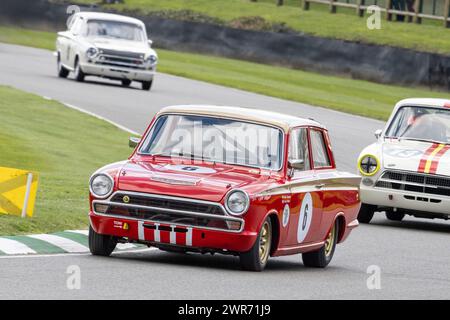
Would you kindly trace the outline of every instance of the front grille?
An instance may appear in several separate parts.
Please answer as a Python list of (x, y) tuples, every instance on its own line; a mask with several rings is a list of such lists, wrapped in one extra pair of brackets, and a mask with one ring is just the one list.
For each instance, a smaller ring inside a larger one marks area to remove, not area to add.
[(209, 229), (216, 229), (236, 232), (242, 230), (243, 224), (243, 220), (239, 218), (228, 216), (220, 204), (184, 198), (172, 197), (160, 195), (146, 194), (127, 192), (116, 192), (109, 200), (93, 202), (94, 211), (98, 214), (102, 214), (162, 223), (187, 226), (199, 227)]
[(389, 189), (400, 190), (425, 194), (444, 196), (450, 196), (450, 178), (433, 175), (412, 173), (393, 171), (386, 171), (376, 183), (376, 187)]
[(99, 54), (95, 61), (96, 64), (105, 65), (115, 67), (123, 67), (135, 69), (145, 69), (144, 58), (144, 53), (139, 53), (127, 52), (105, 49), (100, 49)]
[(200, 202), (188, 201), (176, 198), (162, 198), (157, 196), (153, 197), (146, 195), (133, 194), (123, 193), (117, 193), (111, 198), (111, 202), (124, 203), (123, 197), (127, 197), (128, 203), (129, 204), (150, 207), (157, 207), (157, 208), (174, 210), (189, 211), (199, 213), (213, 214), (220, 215), (225, 215), (225, 212), (223, 211), (221, 206), (214, 204)]

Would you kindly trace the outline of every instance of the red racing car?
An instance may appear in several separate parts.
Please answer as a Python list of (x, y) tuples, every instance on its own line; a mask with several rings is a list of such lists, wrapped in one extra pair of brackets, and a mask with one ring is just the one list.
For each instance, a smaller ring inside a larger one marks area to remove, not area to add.
[(357, 217), (360, 206), (359, 191), (360, 177), (337, 171), (326, 128), (314, 121), (276, 113), (244, 108), (209, 106), (176, 106), (162, 109), (153, 119), (142, 139), (130, 138), (130, 146), (136, 148), (128, 160), (105, 166), (92, 175), (90, 182), (90, 220), (89, 241), (90, 251), (95, 255), (109, 256), (115, 248), (116, 244), (130, 242), (156, 247), (166, 251), (233, 254), (239, 256), (242, 269), (260, 271), (264, 269), (270, 256), (280, 256), (302, 253), (304, 265), (310, 267), (326, 267), (332, 259), (336, 244), (344, 241), (352, 229), (358, 225)]

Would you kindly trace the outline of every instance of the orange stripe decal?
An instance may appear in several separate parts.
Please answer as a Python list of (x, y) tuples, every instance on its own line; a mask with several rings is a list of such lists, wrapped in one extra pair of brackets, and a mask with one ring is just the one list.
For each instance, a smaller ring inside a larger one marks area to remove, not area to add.
[(418, 171), (419, 172), (423, 173), (425, 172), (425, 168), (430, 155), (431, 155), (434, 150), (439, 146), (438, 144), (434, 143), (431, 147), (426, 150), (419, 164)]
[(445, 145), (435, 156), (431, 165), (430, 172), (428, 173), (435, 174), (436, 174), (440, 160), (445, 153), (449, 150), (450, 150), (450, 145)]
[(436, 148), (435, 148), (428, 158), (428, 159), (425, 166), (424, 172), (426, 173), (430, 173), (431, 167), (434, 160), (434, 159), (439, 152), (445, 147), (445, 145), (441, 144)]

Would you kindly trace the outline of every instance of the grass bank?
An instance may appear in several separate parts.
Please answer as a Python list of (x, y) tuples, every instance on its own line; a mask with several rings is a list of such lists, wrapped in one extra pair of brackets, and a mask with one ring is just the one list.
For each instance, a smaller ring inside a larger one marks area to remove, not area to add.
[(68, 108), (57, 102), (49, 100), (8, 87), (0, 86), (0, 111), (2, 122), (0, 129), (0, 166), (37, 171), (41, 174), (34, 217), (24, 219), (14, 216), (0, 215), (0, 235), (6, 235), (53, 232), (62, 230), (88, 228), (88, 179), (95, 170), (107, 163), (126, 159), (130, 153), (127, 143), (128, 134), (103, 121)]
[[(340, 8), (338, 11), (343, 13), (332, 14), (328, 13), (328, 6), (314, 5), (312, 10), (306, 11), (299, 8), (300, 1), (286, 0), (287, 5), (279, 7), (275, 5), (275, 0), (268, 0), (253, 2), (249, 0), (166, 0), (126, 0), (124, 4), (109, 5), (105, 7), (121, 11), (135, 11), (145, 14), (154, 13), (163, 14), (180, 18), (205, 20), (205, 17), (196, 17), (196, 14), (220, 20), (225, 24), (233, 25), (235, 21), (247, 17), (260, 17), (271, 23), (283, 23), (288, 27), (297, 31), (323, 37), (402, 47), (433, 52), (450, 53), (450, 29), (444, 29), (441, 23), (436, 23), (425, 21), (425, 25), (418, 25), (410, 23), (389, 22), (383, 19), (381, 30), (369, 30), (366, 25), (366, 20), (356, 16), (354, 10)], [(97, 0), (78, 0), (74, 2), (90, 4), (101, 2)], [(186, 13), (186, 10), (191, 11), (195, 14)]]
[[(383, 120), (387, 119), (395, 103), (403, 98), (416, 97), (437, 97), (450, 99), (450, 93), (436, 91), (432, 91), (426, 88), (411, 88), (378, 84), (370, 82), (339, 77), (322, 75), (315, 73), (236, 60), (196, 54), (185, 53), (163, 50), (158, 50), (160, 58), (159, 71), (167, 73), (204, 81), (281, 98), (310, 104), (350, 113)], [(36, 31), (5, 27), (0, 27), (0, 42), (12, 43), (31, 46), (45, 49), (54, 50), (55, 33)]]

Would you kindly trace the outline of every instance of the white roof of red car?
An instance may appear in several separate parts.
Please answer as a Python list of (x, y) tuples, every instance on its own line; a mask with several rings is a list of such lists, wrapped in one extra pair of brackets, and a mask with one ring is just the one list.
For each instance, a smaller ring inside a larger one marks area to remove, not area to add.
[(276, 126), (281, 128), (287, 132), (291, 127), (306, 126), (312, 126), (326, 129), (323, 125), (311, 119), (306, 119), (298, 117), (275, 112), (256, 109), (238, 107), (205, 105), (182, 105), (178, 106), (170, 106), (162, 109), (158, 114), (171, 113), (177, 113), (201, 115), (206, 115), (238, 119)]

